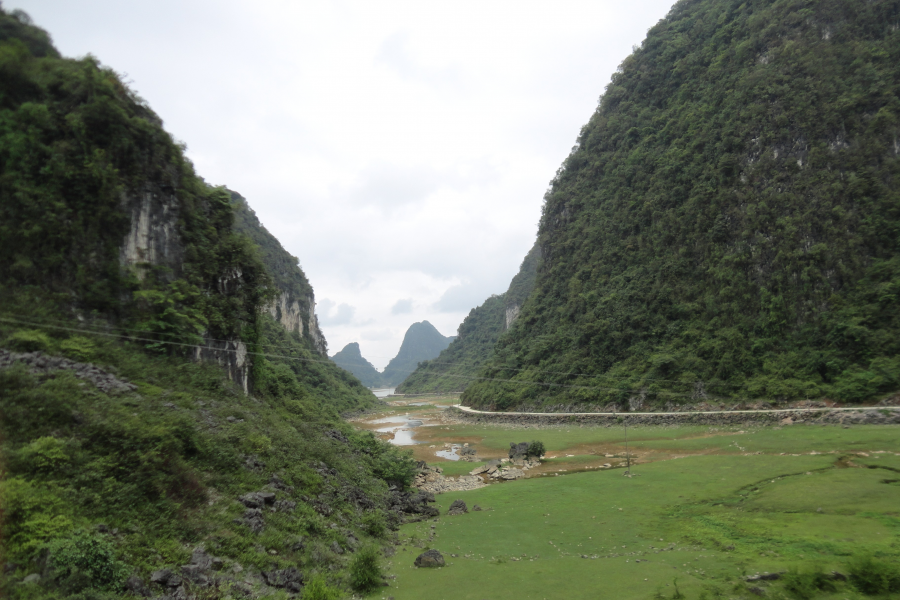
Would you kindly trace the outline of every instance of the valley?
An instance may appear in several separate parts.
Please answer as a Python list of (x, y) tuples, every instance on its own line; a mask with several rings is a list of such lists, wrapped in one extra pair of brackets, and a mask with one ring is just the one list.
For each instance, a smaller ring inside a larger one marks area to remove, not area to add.
[[(900, 439), (892, 425), (769, 425), (749, 421), (739, 426), (649, 426), (628, 428), (628, 447), (633, 477), (625, 477), (624, 427), (586, 426), (523, 427), (464, 423), (445, 414), (456, 398), (404, 397), (370, 415), (383, 423), (409, 414), (424, 425), (412, 428), (414, 457), (440, 467), (448, 477), (464, 475), (487, 459), (506, 457), (510, 442), (542, 440), (548, 449), (542, 465), (520, 480), (493, 483), (480, 489), (444, 493), (435, 497), (442, 517), (401, 527), (397, 552), (391, 558), (391, 586), (371, 597), (469, 599), (511, 597), (532, 598), (726, 598), (791, 597), (789, 572), (836, 571), (846, 576), (853, 557), (892, 554), (900, 541), (900, 514), (896, 477), (900, 469)], [(479, 462), (448, 461), (435, 456), (436, 448), (465, 442), (477, 449)], [(413, 568), (413, 561), (425, 548), (439, 549), (447, 562), (442, 569)], [(842, 581), (829, 593), (816, 590), (821, 598), (867, 598)], [(468, 504), (468, 514), (446, 516), (449, 505), (459, 498)], [(766, 573), (779, 573), (779, 580), (751, 579)], [(366, 428), (382, 424), (364, 420), (356, 424)]]

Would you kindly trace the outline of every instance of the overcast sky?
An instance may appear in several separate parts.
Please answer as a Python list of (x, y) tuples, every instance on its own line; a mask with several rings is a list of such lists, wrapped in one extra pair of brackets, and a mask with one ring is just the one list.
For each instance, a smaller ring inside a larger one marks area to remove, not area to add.
[(199, 174), (212, 184), (228, 186), (245, 196), (264, 224), (299, 261), (315, 289), (320, 322), (332, 355), (349, 342), (359, 341), (364, 356), (380, 369), (396, 354), (405, 332), (414, 321), (429, 320), (445, 335), (453, 335), (464, 317), (491, 294), (504, 292), (535, 237), (543, 194), (619, 64), (669, 10), (670, 0), (526, 2), (413, 2), (373, 1), (295, 2), (268, 0), (5, 0), (6, 10), (21, 8), (50, 33), (62, 54), (75, 58), (90, 53), (121, 74), (163, 119), (167, 130), (186, 145)]

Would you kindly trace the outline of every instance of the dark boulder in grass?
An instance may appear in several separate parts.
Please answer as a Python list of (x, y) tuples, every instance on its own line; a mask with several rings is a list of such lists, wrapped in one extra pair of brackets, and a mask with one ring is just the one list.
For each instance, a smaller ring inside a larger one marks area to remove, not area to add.
[(445, 562), (441, 553), (435, 549), (430, 549), (417, 557), (414, 563), (416, 567), (432, 568), (445, 566)]
[(467, 507), (465, 502), (461, 500), (455, 500), (450, 506), (448, 511), (448, 515), (459, 515), (467, 513), (468, 511)]

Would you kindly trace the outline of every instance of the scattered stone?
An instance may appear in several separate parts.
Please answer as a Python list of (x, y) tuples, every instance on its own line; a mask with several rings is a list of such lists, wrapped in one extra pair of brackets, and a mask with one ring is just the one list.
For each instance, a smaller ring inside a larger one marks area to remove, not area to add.
[(105, 393), (120, 393), (137, 391), (137, 386), (124, 380), (119, 379), (110, 373), (99, 368), (89, 363), (80, 363), (61, 357), (48, 356), (39, 351), (24, 353), (16, 353), (0, 349), (0, 368), (9, 367), (15, 362), (22, 362), (26, 364), (32, 374), (43, 374), (59, 370), (69, 370), (74, 372), (75, 376), (92, 384)]
[(165, 586), (168, 582), (173, 576), (173, 572), (169, 569), (161, 569), (163, 570), (158, 570), (152, 573), (150, 579), (151, 583), (153, 583)]
[(257, 508), (248, 508), (244, 513), (242, 517), (234, 520), (235, 523), (244, 525), (251, 529), (254, 533), (260, 533), (264, 528), (264, 522), (261, 509)]
[(472, 509), (474, 511), (481, 511), (483, 510), (479, 505), (475, 504)]
[(745, 578), (747, 582), (766, 581), (770, 581), (779, 580), (784, 573), (785, 572), (779, 572), (775, 573), (769, 573), (759, 574)]
[(26, 576), (20, 583), (20, 585), (24, 585), (32, 583), (39, 583), (41, 576), (37, 573), (33, 573)]
[(431, 549), (419, 555), (415, 560), (414, 565), (417, 567), (432, 568), (445, 566), (445, 562), (443, 557), (439, 551), (435, 549)]
[(467, 513), (468, 511), (467, 507), (465, 502), (461, 500), (454, 500), (450, 507), (449, 506), (448, 515), (459, 515)]
[(759, 596), (763, 596), (765, 595), (765, 591), (761, 588), (757, 586), (753, 586), (748, 588), (748, 591), (754, 594)]
[(333, 541), (330, 546), (330, 549), (336, 554), (340, 555), (344, 553), (344, 550), (337, 541)]
[(290, 567), (285, 569), (274, 570), (262, 573), (268, 585), (278, 588), (285, 588), (292, 592), (296, 593), (302, 590), (303, 576), (301, 572), (294, 567)]
[(136, 596), (148, 597), (152, 595), (145, 583), (139, 576), (132, 574), (127, 580), (125, 584), (125, 588)]

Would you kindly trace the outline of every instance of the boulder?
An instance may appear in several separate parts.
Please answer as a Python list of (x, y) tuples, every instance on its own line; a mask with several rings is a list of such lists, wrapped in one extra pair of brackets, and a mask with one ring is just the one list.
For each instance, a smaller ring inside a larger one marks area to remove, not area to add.
[(439, 551), (435, 549), (431, 549), (419, 555), (415, 560), (414, 565), (417, 567), (429, 568), (442, 567), (446, 565), (443, 557)]
[(501, 472), (498, 478), (505, 480), (514, 480), (525, 477), (524, 471), (520, 469), (514, 468), (508, 468)]
[(151, 596), (151, 593), (143, 581), (139, 576), (133, 574), (125, 581), (125, 589), (137, 596), (147, 597)]
[(461, 500), (455, 500), (450, 506), (448, 511), (448, 515), (460, 515), (468, 512), (468, 510), (465, 502)]
[(525, 458), (528, 449), (529, 443), (527, 442), (520, 443), (510, 443), (509, 458), (512, 459)]
[(470, 470), (470, 475), (479, 475), (479, 474), (487, 472), (489, 469), (488, 465), (484, 465), (477, 467), (471, 471)]
[(262, 573), (268, 585), (278, 588), (285, 588), (292, 592), (298, 592), (302, 589), (303, 577), (302, 573), (294, 567), (288, 567), (290, 568), (274, 570)]

